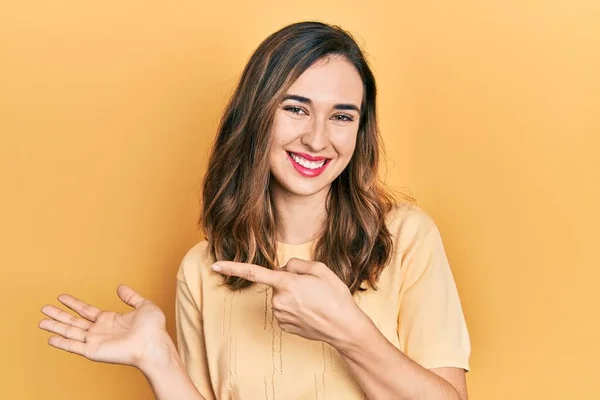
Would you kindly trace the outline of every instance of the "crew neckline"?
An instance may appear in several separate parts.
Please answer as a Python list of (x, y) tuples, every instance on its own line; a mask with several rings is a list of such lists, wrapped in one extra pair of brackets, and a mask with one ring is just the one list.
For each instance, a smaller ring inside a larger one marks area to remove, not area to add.
[(277, 245), (280, 246), (282, 246), (288, 248), (294, 248), (307, 247), (313, 244), (316, 240), (317, 239), (313, 239), (313, 240), (304, 243), (296, 244), (290, 244), (278, 241), (277, 240)]

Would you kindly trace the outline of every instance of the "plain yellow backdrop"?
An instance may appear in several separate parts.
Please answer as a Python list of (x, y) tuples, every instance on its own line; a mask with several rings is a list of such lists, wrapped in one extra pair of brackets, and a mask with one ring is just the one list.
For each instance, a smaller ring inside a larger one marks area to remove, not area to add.
[(224, 105), (251, 51), (270, 33), (288, 23), (310, 18), (338, 24), (354, 33), (366, 49), (378, 80), (381, 127), (387, 148), (387, 181), (398, 189), (407, 188), (439, 225), (459, 289), (472, 339), (473, 352), (468, 382), (472, 399), (598, 399), (600, 275), (599, 239), (600, 171), (600, 3), (595, 0), (561, 1), (314, 1), (108, 1), (102, 2), (21, 0), (0, 5), (0, 203), (1, 265), (0, 394), (1, 399), (152, 399), (151, 391), (140, 373), (129, 367), (98, 364), (47, 347), (48, 334), (37, 329), (41, 306), (67, 291), (103, 308), (125, 310), (115, 295), (116, 286), (124, 281), (158, 303), (166, 312), (170, 334), (174, 334), (174, 277), (183, 254), (201, 237), (196, 228), (200, 182), (206, 168), (207, 152)]

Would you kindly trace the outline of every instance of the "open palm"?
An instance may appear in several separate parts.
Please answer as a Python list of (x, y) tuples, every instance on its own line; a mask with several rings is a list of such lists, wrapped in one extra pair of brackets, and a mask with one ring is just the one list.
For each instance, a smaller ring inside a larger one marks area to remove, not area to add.
[(138, 367), (145, 358), (151, 357), (153, 352), (157, 352), (166, 336), (165, 317), (162, 311), (152, 302), (145, 299), (131, 288), (125, 285), (120, 285), (117, 290), (117, 294), (122, 301), (135, 309), (126, 313), (102, 311), (68, 294), (59, 295), (58, 300), (67, 307), (76, 312), (77, 317), (51, 305), (44, 306), (41, 311), (50, 318), (43, 319), (39, 324), (40, 328), (58, 335), (50, 337), (48, 343), (52, 346), (73, 353), (78, 354), (95, 361), (130, 365)]

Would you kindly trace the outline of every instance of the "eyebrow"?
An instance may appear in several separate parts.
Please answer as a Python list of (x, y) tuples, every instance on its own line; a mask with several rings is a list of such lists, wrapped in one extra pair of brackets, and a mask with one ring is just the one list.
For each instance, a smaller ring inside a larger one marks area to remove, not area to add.
[[(283, 97), (282, 101), (289, 100), (294, 100), (304, 104), (311, 105), (313, 104), (312, 100), (306, 97), (297, 95), (290, 94)], [(341, 110), (352, 110), (357, 112), (360, 114), (361, 110), (357, 105), (350, 103), (338, 103), (333, 106), (334, 109)]]

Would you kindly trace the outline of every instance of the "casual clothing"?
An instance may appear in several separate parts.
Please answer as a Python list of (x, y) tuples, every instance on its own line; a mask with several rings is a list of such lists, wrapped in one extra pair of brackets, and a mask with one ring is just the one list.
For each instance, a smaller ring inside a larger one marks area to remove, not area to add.
[[(205, 241), (193, 247), (184, 258), (177, 275), (176, 320), (179, 353), (195, 385), (206, 399), (276, 400), (309, 399), (364, 399), (364, 393), (334, 349), (326, 343), (308, 340), (282, 331), (273, 316), (271, 306), (272, 288), (261, 284), (239, 291), (232, 291), (223, 285), (221, 275), (210, 270), (213, 263)], [(405, 204), (395, 208), (387, 217), (387, 225), (393, 237), (394, 248), (390, 262), (381, 274), (376, 291), (370, 289), (354, 294), (355, 301), (388, 340), (409, 357), (426, 368), (449, 367), (469, 369), (470, 341), (457, 290), (445, 253), (439, 231), (431, 218), (416, 206)], [(300, 245), (277, 244), (281, 267), (292, 257), (310, 260), (313, 242)]]

